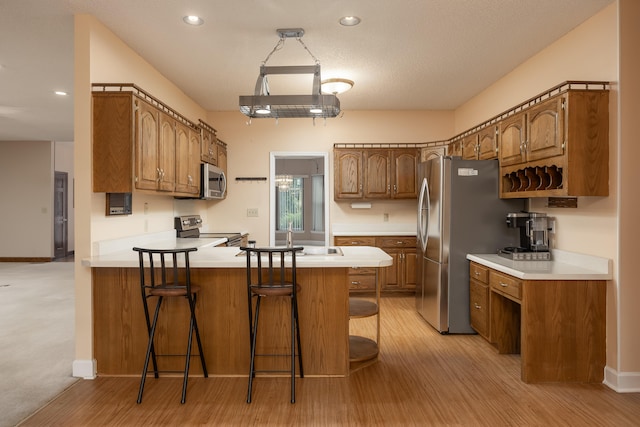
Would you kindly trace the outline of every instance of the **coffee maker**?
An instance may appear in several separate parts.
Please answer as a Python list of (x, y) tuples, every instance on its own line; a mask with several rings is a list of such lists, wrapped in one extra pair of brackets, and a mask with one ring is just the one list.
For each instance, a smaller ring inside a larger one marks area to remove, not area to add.
[(549, 249), (549, 240), (548, 219), (546, 213), (528, 212), (507, 213), (506, 223), (509, 228), (519, 228), (520, 232), (520, 247), (507, 247), (499, 251), (499, 255), (515, 260), (547, 260), (551, 259)]

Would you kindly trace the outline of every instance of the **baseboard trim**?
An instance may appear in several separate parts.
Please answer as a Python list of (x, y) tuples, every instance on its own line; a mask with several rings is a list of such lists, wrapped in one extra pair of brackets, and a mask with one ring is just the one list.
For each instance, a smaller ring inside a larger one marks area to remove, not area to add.
[(605, 367), (605, 373), (604, 384), (619, 393), (631, 393), (640, 392), (640, 372), (619, 372), (609, 367)]
[(41, 257), (0, 257), (0, 262), (39, 262), (37, 263), (44, 262), (51, 262), (52, 260), (51, 258)]
[(97, 364), (95, 359), (90, 360), (74, 360), (72, 367), (72, 376), (87, 379), (95, 379), (97, 371)]

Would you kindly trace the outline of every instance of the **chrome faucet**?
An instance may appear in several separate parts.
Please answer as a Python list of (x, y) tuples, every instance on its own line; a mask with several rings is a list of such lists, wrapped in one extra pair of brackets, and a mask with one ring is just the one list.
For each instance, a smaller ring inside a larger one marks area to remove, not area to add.
[(293, 247), (292, 227), (292, 222), (289, 222), (288, 227), (286, 242), (286, 246), (290, 248), (291, 247)]

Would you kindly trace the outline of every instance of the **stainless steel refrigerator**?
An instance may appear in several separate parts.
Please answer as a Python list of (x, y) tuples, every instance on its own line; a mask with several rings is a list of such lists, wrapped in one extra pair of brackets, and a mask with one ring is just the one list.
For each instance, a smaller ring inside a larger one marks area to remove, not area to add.
[(418, 165), (418, 178), (420, 185), (417, 216), (418, 252), (418, 281), (416, 291), (416, 307), (421, 316), (441, 333), (475, 333), (470, 325), (469, 288), (469, 265), (465, 255), (469, 253), (496, 253), (498, 249), (508, 246), (519, 246), (519, 237), (517, 231), (506, 226), (506, 213), (524, 210), (524, 199), (499, 199), (499, 169), (497, 160), (463, 160), (458, 157), (438, 157)]

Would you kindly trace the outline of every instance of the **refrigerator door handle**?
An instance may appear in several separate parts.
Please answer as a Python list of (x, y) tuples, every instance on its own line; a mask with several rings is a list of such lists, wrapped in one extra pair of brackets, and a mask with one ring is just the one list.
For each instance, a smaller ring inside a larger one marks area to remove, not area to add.
[(430, 204), (429, 191), (428, 184), (426, 178), (423, 178), (420, 191), (418, 206), (418, 234), (420, 239), (421, 247), (423, 254), (426, 250), (426, 246), (428, 233), (428, 228), (429, 216), (428, 212)]

